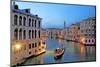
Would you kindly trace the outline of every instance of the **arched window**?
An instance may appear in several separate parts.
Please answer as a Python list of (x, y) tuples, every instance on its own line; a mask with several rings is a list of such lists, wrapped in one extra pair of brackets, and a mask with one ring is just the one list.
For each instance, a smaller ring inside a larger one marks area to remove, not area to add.
[(38, 36), (40, 39), (40, 29), (38, 32)]
[(14, 39), (18, 39), (18, 30), (17, 27), (14, 31)]
[(37, 30), (35, 30), (35, 37), (36, 39), (37, 31)]
[(29, 44), (29, 49), (31, 49), (31, 44)]
[(29, 49), (31, 49), (31, 44), (29, 44)]
[(23, 20), (23, 26), (26, 26), (26, 17), (24, 17)]
[(90, 44), (90, 40), (89, 38), (89, 42)]
[(22, 29), (20, 29), (19, 32), (19, 39), (22, 39)]
[(17, 20), (18, 16), (16, 15), (14, 15), (14, 25), (17, 25)]
[(23, 39), (26, 39), (26, 30), (24, 30), (23, 33)]
[(29, 30), (29, 39), (31, 39), (31, 30)]
[(32, 43), (32, 48), (34, 48), (34, 43)]
[(19, 25), (22, 25), (22, 16), (20, 16), (19, 19)]
[(84, 41), (87, 42), (87, 40)]
[(92, 41), (93, 42), (94, 42), (93, 38)]
[(35, 21), (35, 28), (36, 26), (36, 19)]
[(31, 19), (29, 19), (29, 26), (31, 26)]
[(35, 43), (35, 47), (37, 47), (37, 43)]
[(32, 30), (32, 38), (34, 38), (34, 30)]
[(40, 28), (40, 20), (38, 23), (38, 27)]
[(32, 27), (34, 27), (34, 19), (32, 19)]

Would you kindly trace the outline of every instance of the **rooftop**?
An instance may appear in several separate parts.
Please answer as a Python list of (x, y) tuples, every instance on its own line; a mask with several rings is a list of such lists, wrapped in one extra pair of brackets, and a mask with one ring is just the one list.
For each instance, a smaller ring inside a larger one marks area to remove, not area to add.
[(37, 16), (39, 15), (34, 15), (30, 12), (30, 8), (24, 9), (20, 9), (17, 7), (19, 6), (14, 4), (12, 10), (14, 12), (27, 15), (40, 19), (43, 19), (39, 17)]

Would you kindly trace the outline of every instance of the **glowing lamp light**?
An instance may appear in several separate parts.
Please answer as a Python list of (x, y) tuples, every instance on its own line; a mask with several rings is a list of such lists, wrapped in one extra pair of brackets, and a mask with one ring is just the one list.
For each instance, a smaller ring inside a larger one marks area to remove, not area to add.
[(16, 44), (15, 47), (18, 51), (21, 47), (21, 45), (20, 44)]
[(84, 36), (81, 40), (81, 43), (84, 44), (85, 42), (85, 40)]

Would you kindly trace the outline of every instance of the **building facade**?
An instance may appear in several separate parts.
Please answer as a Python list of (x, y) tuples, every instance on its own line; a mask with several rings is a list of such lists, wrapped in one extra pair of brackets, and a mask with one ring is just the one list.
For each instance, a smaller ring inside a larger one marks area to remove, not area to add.
[(47, 35), (48, 33), (48, 38), (60, 38), (60, 39), (64, 38), (64, 30), (63, 29), (53, 28), (47, 28), (46, 31)]
[(24, 60), (25, 62), (25, 58), (27, 58), (31, 56), (35, 55), (35, 56), (40, 54), (44, 52), (45, 52), (45, 48), (46, 48), (45, 42), (41, 39), (41, 24), (42, 18), (38, 17), (38, 15), (35, 15), (31, 14), (30, 9), (19, 9), (18, 5), (13, 4), (12, 6), (11, 13), (11, 40), (12, 52), (12, 56), (11, 58), (12, 62), (11, 60), (12, 65), (14, 65), (22, 63)]
[(71, 27), (72, 39), (70, 40), (78, 42), (79, 38), (79, 31), (80, 29), (79, 24), (72, 24)]
[(70, 27), (66, 28), (66, 39), (69, 40), (79, 42), (79, 28), (80, 30), (79, 24), (72, 24)]
[(83, 44), (89, 45), (94, 44), (96, 44), (96, 18), (94, 17), (90, 17), (84, 20), (79, 23), (73, 24), (70, 26), (66, 28), (66, 38), (65, 39), (67, 40), (79, 42)]
[(80, 24), (80, 42), (84, 44), (91, 44), (89, 45), (94, 44), (96, 43), (96, 30), (95, 32), (96, 28), (95, 29), (96, 22), (96, 18), (94, 17), (90, 17), (90, 18), (83, 20)]
[(42, 40), (46, 40), (48, 37), (48, 31), (47, 30), (42, 28), (41, 33), (41, 38)]

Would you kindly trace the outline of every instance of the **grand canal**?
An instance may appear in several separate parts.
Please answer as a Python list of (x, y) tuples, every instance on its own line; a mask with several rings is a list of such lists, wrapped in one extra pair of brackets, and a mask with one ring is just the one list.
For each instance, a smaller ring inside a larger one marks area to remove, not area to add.
[[(46, 41), (47, 48), (46, 49), (46, 53), (44, 53), (36, 57), (32, 57), (28, 59), (27, 60), (23, 65), (36, 64), (47, 64), (51, 63), (49, 64), (54, 63), (59, 63), (68, 62), (72, 62), (87, 61), (95, 61), (96, 59), (96, 51), (94, 50), (96, 50), (95, 46), (86, 46), (82, 45), (79, 43), (74, 42), (70, 41), (63, 40), (59, 39), (51, 39), (50, 38), (46, 39)], [(53, 52), (54, 54), (54, 49), (58, 48), (60, 46), (64, 46), (65, 47), (65, 51), (64, 54), (60, 59), (56, 60), (55, 61), (54, 56)]]

